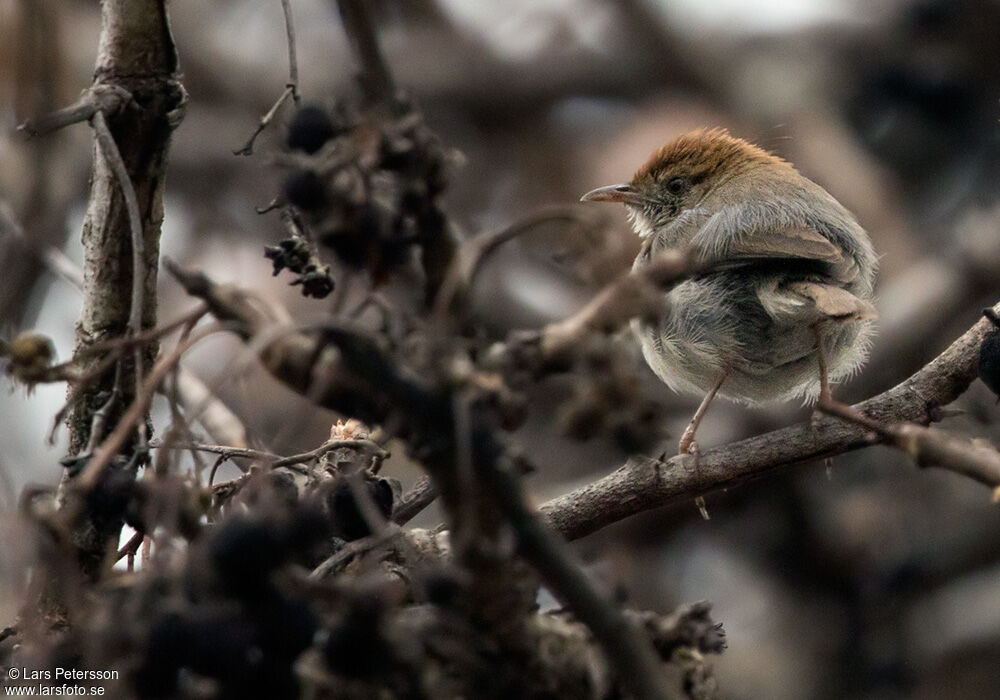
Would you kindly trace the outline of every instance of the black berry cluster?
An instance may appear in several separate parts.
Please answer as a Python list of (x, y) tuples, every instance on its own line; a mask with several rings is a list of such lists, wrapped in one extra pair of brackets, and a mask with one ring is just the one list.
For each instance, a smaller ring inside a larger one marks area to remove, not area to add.
[(446, 173), (453, 158), (412, 107), (402, 109), (401, 116), (388, 117), (345, 107), (335, 115), (316, 105), (300, 108), (290, 123), (287, 141), (294, 166), (282, 184), (282, 198), (300, 211), (322, 247), (332, 250), (344, 265), (368, 271), (376, 284), (382, 282), (393, 269), (412, 261), (415, 248), (435, 246), (448, 235), (445, 216), (439, 201), (447, 182)]

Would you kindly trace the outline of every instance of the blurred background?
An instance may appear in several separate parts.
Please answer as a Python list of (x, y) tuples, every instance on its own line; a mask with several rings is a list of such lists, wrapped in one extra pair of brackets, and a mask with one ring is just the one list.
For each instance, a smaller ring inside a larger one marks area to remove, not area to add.
[[(878, 297), (882, 325), (868, 366), (837, 394), (853, 401), (891, 387), (935, 355), (1000, 297), (1000, 7), (996, 0), (714, 0), (385, 0), (372, 3), (392, 70), (444, 142), (465, 155), (447, 191), (448, 212), (466, 236), (499, 228), (552, 204), (573, 209), (582, 223), (551, 223), (500, 249), (477, 279), (476, 312), (486, 332), (496, 334), (566, 316), (630, 264), (638, 245), (621, 211), (573, 203), (592, 187), (627, 180), (653, 149), (692, 127), (721, 126), (789, 159), (857, 214), (883, 258)], [(1000, 512), (981, 486), (950, 473), (918, 470), (895, 452), (877, 448), (775, 476), (708, 498), (709, 522), (689, 503), (636, 517), (577, 543), (596, 575), (636, 606), (664, 611), (682, 602), (708, 598), (727, 633), (730, 648), (715, 663), (724, 698), (993, 698), (1000, 687)], [(233, 156), (288, 81), (285, 35), (280, 2), (171, 0), (169, 8), (189, 102), (170, 152), (162, 254), (272, 295), (304, 320), (327, 310), (272, 275), (261, 249), (285, 236), (276, 214), (255, 213), (277, 194), (282, 175), (267, 162), (280, 147), (289, 109), (262, 135), (252, 158)], [(79, 237), (92, 159), (90, 130), (81, 125), (29, 143), (13, 131), (19, 122), (72, 102), (91, 79), (99, 29), (99, 5), (91, 0), (0, 0), (0, 199), (32, 245), (0, 228), (0, 335), (32, 327), (53, 337), (60, 360), (70, 357), (81, 294), (42, 262), (36, 251), (52, 246), (80, 264)], [(308, 450), (325, 440), (336, 415), (312, 408), (257, 369), (216, 387), (212, 382), (239, 354), (236, 340), (211, 339), (190, 354), (185, 367), (210, 385), (245, 423), (250, 444), (284, 454)], [(29, 395), (6, 381), (0, 393), (0, 505), (10, 513), (24, 484), (59, 480), (66, 433), (46, 439), (65, 392), (62, 386), (40, 386)], [(517, 437), (541, 468), (528, 482), (540, 502), (609, 472), (626, 458), (608, 439), (570, 442), (554, 428), (560, 387), (544, 386), (532, 402), (532, 419)], [(302, 96), (327, 105), (352, 87), (353, 62), (333, 2), (293, 0)], [(707, 448), (805, 418), (809, 410), (794, 404), (754, 410), (717, 402), (698, 433)], [(1000, 441), (995, 398), (979, 382), (955, 404), (964, 414), (944, 421), (947, 429)], [(18, 590), (25, 574), (16, 528), (0, 532), (0, 591)], [(644, 368), (647, 391), (670, 406), (672, 445), (697, 402), (671, 394)], [(161, 279), (160, 319), (169, 321), (191, 305), (176, 285)], [(409, 484), (418, 472), (395, 456), (386, 471)], [(3, 594), (0, 613), (12, 618), (18, 600)], [(418, 522), (432, 526), (438, 515), (430, 510)]]

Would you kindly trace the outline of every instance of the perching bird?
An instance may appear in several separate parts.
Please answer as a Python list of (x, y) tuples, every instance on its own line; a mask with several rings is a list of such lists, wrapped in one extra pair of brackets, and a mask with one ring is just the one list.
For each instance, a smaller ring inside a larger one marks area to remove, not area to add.
[(640, 268), (665, 249), (689, 249), (709, 265), (708, 271), (683, 282), (669, 292), (667, 310), (658, 323), (635, 323), (645, 358), (650, 367), (672, 389), (705, 397), (680, 440), (680, 452), (696, 451), (695, 431), (715, 394), (743, 403), (817, 397), (829, 384), (855, 372), (866, 359), (877, 315), (872, 300), (877, 261), (870, 239), (854, 217), (824, 189), (799, 173), (790, 163), (720, 129), (695, 131), (673, 140), (654, 153), (629, 183), (598, 188), (582, 196), (583, 201), (624, 202), (635, 232), (644, 240), (633, 267)]

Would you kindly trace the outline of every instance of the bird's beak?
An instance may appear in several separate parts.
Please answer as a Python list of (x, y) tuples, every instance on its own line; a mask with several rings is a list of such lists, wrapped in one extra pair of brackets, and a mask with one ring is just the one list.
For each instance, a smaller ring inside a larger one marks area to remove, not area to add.
[(619, 184), (607, 186), (597, 188), (588, 192), (582, 196), (580, 201), (617, 202), (628, 204), (641, 204), (644, 199), (640, 193), (629, 184)]

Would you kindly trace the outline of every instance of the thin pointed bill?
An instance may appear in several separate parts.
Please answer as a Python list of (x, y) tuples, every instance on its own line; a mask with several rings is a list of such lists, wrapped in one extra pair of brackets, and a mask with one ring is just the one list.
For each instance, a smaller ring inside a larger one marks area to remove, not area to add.
[(642, 203), (644, 199), (638, 191), (628, 184), (618, 184), (598, 188), (590, 191), (583, 195), (579, 201), (617, 202), (636, 205)]

